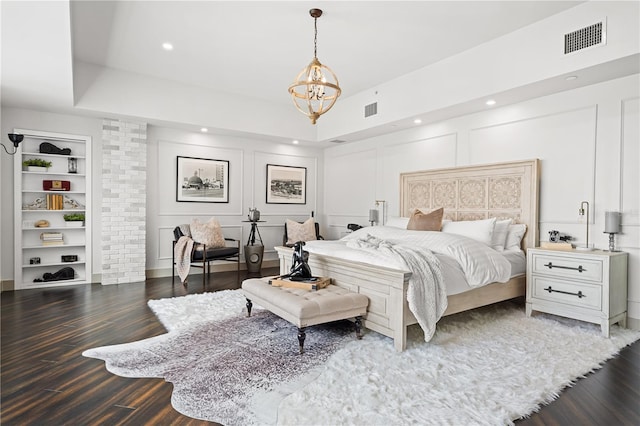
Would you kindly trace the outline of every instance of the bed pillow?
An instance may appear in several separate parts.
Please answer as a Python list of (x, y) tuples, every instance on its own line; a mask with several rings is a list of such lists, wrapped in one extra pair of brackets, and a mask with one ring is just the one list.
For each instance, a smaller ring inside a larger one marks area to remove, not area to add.
[(429, 231), (440, 231), (442, 227), (442, 220), (444, 209), (440, 208), (428, 213), (424, 213), (419, 210), (414, 211), (408, 222), (406, 229), (410, 230)]
[(208, 247), (215, 248), (225, 247), (225, 240), (219, 223), (216, 218), (211, 218), (207, 223), (203, 223), (196, 219), (192, 219), (190, 226), (191, 235), (193, 240), (198, 243), (204, 244)]
[(486, 244), (487, 246), (491, 246), (492, 242), (492, 238), (495, 226), (496, 218), (490, 218), (492, 219), (469, 221), (456, 221), (445, 223), (442, 228), (442, 232), (455, 234), (465, 236)]
[(288, 219), (286, 219), (285, 225), (287, 228), (287, 244), (294, 244), (299, 241), (312, 241), (317, 239), (315, 229), (315, 222), (313, 218), (308, 218), (305, 222), (301, 223)]
[(410, 219), (406, 217), (399, 217), (391, 216), (393, 217), (388, 217), (386, 222), (385, 225), (388, 226), (403, 229), (407, 229), (407, 226)]
[(505, 244), (505, 251), (518, 251), (522, 250), (521, 246), (521, 242), (525, 233), (527, 228), (526, 224), (513, 224), (509, 226), (507, 237)]
[(508, 233), (509, 227), (512, 223), (512, 219), (507, 219), (505, 220), (498, 220), (496, 221), (493, 233), (491, 247), (497, 251), (501, 252), (505, 249), (505, 245)]

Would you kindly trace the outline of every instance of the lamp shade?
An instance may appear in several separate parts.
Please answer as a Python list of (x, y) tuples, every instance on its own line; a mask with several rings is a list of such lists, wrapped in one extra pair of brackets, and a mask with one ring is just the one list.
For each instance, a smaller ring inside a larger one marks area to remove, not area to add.
[(369, 222), (378, 222), (378, 210), (374, 209), (370, 209), (369, 212)]
[(605, 226), (604, 233), (620, 233), (621, 217), (621, 213), (614, 211), (605, 211)]

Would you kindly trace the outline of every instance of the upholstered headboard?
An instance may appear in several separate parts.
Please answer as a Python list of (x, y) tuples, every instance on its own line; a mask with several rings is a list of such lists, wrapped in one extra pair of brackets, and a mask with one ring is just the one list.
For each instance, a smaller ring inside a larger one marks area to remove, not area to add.
[(512, 218), (515, 223), (523, 223), (527, 225), (527, 232), (523, 239), (523, 249), (536, 246), (539, 241), (538, 219), (539, 185), (539, 159), (474, 166), (469, 166), (405, 173), (400, 174), (400, 216), (409, 217), (415, 208), (430, 209), (444, 207), (444, 218), (452, 220), (474, 220), (492, 218)]

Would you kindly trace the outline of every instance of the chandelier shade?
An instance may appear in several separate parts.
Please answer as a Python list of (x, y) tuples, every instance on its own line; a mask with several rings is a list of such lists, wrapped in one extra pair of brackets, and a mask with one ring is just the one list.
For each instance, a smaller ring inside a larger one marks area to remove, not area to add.
[(322, 10), (318, 9), (311, 9), (310, 14), (314, 19), (315, 36), (314, 39), (314, 56), (312, 60), (296, 77), (294, 83), (290, 85), (288, 90), (297, 109), (310, 118), (312, 124), (316, 124), (317, 119), (334, 105), (341, 92), (336, 74), (328, 67), (321, 64), (317, 57), (317, 18), (322, 15)]

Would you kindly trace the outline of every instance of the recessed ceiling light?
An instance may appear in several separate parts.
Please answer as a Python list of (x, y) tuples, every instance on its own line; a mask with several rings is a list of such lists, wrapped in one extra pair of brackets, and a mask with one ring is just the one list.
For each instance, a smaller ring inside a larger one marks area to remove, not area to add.
[(299, 144), (299, 141), (297, 140), (293, 140), (292, 143), (295, 144)]
[(567, 81), (572, 81), (578, 79), (578, 76), (572, 75), (565, 77), (566, 82)]
[(169, 51), (173, 50), (173, 45), (170, 43), (166, 42), (162, 44), (162, 48), (167, 51)]
[(492, 99), (490, 99), (486, 101), (486, 105), (491, 106), (495, 105), (496, 103), (496, 101)]
[(204, 133), (208, 132), (208, 128), (203, 127), (199, 130)]
[(416, 124), (421, 124), (422, 122), (422, 120), (418, 118), (413, 121), (415, 125)]

